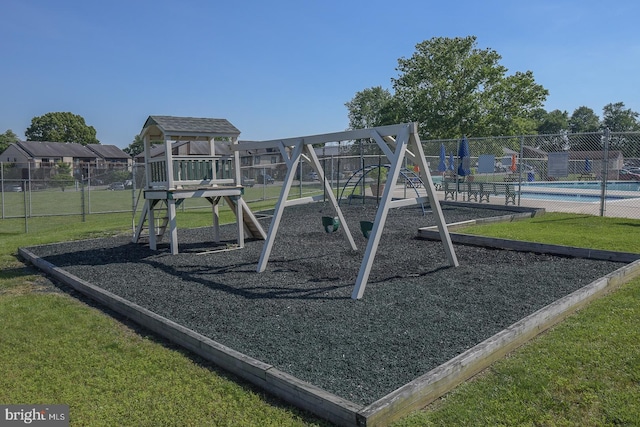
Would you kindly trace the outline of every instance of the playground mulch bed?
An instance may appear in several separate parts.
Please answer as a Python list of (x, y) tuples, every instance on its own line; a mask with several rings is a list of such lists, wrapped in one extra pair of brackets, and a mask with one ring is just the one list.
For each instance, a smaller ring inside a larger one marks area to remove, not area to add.
[[(343, 206), (359, 250), (353, 253), (342, 231), (327, 235), (322, 228), (321, 215), (332, 215), (328, 206), (319, 204), (286, 208), (266, 272), (255, 273), (263, 241), (247, 241), (245, 249), (214, 253), (205, 252), (222, 247), (212, 240), (212, 227), (179, 231), (180, 254), (171, 256), (165, 243), (155, 253), (144, 244), (134, 244), (125, 236), (34, 247), (29, 250), (62, 269), (236, 350), (355, 403), (367, 405), (452, 358), (544, 306), (621, 267), (620, 263), (455, 245), (460, 267), (449, 268), (442, 243), (416, 239), (418, 227), (435, 225), (434, 216), (414, 208), (391, 210), (363, 299), (355, 301), (350, 298), (367, 241), (359, 232), (359, 220), (374, 220), (375, 205)], [(447, 223), (510, 213), (487, 209), (444, 206), (443, 210)], [(234, 226), (224, 226), (222, 246), (235, 243)]]

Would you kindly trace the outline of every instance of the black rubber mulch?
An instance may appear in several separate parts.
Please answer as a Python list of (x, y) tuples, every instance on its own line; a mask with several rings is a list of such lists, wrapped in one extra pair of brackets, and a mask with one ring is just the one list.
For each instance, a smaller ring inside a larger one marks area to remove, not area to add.
[[(433, 214), (422, 215), (416, 207), (391, 210), (363, 299), (355, 301), (350, 298), (367, 241), (360, 233), (359, 220), (374, 220), (375, 206), (354, 205), (344, 210), (360, 251), (352, 252), (343, 233), (325, 234), (320, 216), (331, 215), (328, 205), (318, 204), (286, 208), (266, 272), (255, 273), (263, 241), (248, 241), (244, 249), (212, 254), (201, 253), (216, 248), (210, 227), (179, 231), (180, 255), (169, 255), (166, 243), (156, 253), (123, 237), (83, 241), (30, 248), (38, 255), (73, 274), (241, 352), (353, 402), (367, 405), (436, 367), (542, 307), (621, 267), (618, 263), (455, 245), (460, 267), (449, 268), (441, 243), (416, 239), (417, 227), (435, 224)], [(498, 210), (442, 207), (448, 223), (475, 218), (502, 215)], [(224, 226), (223, 234), (228, 243), (234, 243), (234, 226)]]

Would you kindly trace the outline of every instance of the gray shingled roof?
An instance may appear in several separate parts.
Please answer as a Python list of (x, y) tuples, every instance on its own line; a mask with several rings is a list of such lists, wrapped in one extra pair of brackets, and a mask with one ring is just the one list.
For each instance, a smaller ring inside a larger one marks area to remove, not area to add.
[(181, 117), (167, 116), (149, 116), (144, 125), (143, 129), (153, 125), (158, 127), (166, 133), (177, 135), (182, 133), (191, 134), (198, 134), (214, 136), (217, 135), (239, 135), (241, 132), (226, 119), (206, 118)]
[(86, 158), (96, 158), (96, 154), (81, 144), (73, 143), (48, 142), (42, 141), (20, 141), (15, 143), (26, 152), (33, 157), (45, 158), (52, 157), (63, 157)]
[(89, 144), (85, 147), (87, 148), (95, 153), (100, 157), (104, 159), (128, 159), (131, 157), (118, 147), (114, 145), (93, 144)]

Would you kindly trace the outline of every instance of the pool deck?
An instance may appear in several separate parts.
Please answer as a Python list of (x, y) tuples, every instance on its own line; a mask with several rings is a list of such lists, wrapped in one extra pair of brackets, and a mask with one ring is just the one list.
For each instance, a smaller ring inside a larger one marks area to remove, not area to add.
[[(516, 206), (541, 208), (548, 212), (559, 212), (585, 214), (600, 216), (600, 201), (594, 202), (586, 202), (551, 200), (520, 198), (516, 198)], [(614, 200), (607, 201), (605, 205), (605, 216), (640, 219), (640, 199), (638, 192), (620, 191), (608, 191), (607, 196), (614, 196), (633, 197), (624, 199)], [(600, 195), (600, 190), (588, 189), (548, 188), (532, 188), (530, 187), (526, 189), (538, 193), (561, 194), (571, 194)], [(414, 197), (415, 193), (412, 189), (406, 190), (401, 186), (398, 186), (394, 192), (394, 197)], [(504, 205), (505, 197), (497, 195), (491, 195), (490, 200), (490, 204)], [(440, 200), (444, 200), (444, 191), (436, 191)], [(460, 192), (458, 201), (465, 201), (465, 192)], [(426, 195), (425, 189), (418, 189), (421, 196)], [(485, 203), (477, 203), (480, 205)]]

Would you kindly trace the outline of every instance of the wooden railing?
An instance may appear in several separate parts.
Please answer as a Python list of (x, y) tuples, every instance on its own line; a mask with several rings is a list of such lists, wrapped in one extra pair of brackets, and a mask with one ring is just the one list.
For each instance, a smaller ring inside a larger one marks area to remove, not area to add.
[[(233, 176), (233, 157), (227, 156), (173, 156), (172, 162), (173, 170), (173, 186), (186, 185), (196, 185), (227, 184), (234, 183)], [(168, 187), (166, 160), (163, 158), (158, 159), (151, 159), (148, 165), (150, 169), (150, 185)]]

